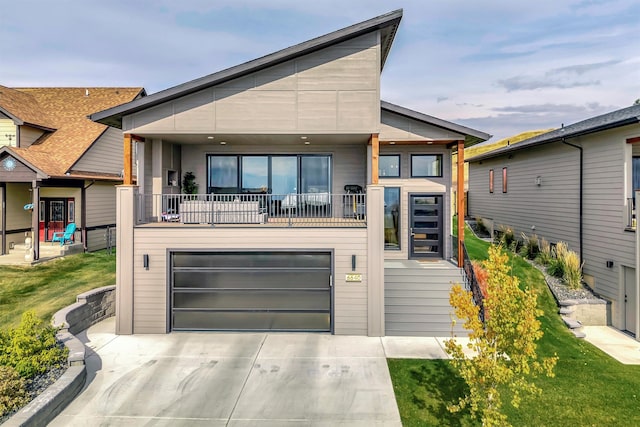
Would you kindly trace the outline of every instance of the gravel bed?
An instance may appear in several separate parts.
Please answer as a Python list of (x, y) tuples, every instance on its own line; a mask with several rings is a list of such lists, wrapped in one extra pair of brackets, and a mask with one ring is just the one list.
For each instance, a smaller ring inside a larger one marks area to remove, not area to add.
[(529, 263), (543, 273), (547, 284), (558, 302), (562, 301), (573, 300), (577, 301), (579, 303), (588, 303), (598, 301), (602, 300), (592, 292), (590, 288), (583, 284), (580, 289), (574, 289), (570, 288), (559, 278), (547, 274), (545, 267), (533, 261), (523, 258)]
[[(26, 386), (29, 397), (27, 404), (37, 397), (39, 395), (62, 376), (67, 369), (67, 364), (63, 363), (50, 369), (42, 374), (38, 375), (27, 381), (27, 386)], [(0, 425), (6, 421), (22, 408), (20, 408), (5, 415), (0, 418)]]
[(490, 233), (484, 228), (479, 227), (477, 221), (473, 220), (466, 220), (467, 224), (476, 236), (477, 237), (481, 239), (487, 239), (491, 237)]

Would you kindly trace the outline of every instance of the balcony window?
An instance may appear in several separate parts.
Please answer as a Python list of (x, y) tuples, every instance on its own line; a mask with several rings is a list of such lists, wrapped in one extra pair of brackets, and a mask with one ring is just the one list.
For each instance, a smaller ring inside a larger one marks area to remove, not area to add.
[(442, 155), (411, 155), (411, 174), (412, 178), (429, 177), (442, 177)]
[(378, 174), (379, 178), (400, 178), (400, 155), (379, 155), (379, 169)]

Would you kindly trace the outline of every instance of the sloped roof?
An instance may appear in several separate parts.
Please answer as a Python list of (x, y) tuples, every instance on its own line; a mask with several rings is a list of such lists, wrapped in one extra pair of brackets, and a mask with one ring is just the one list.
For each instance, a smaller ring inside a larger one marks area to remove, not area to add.
[(481, 160), (500, 156), (505, 154), (539, 145), (551, 143), (606, 130), (640, 122), (640, 105), (635, 105), (630, 107), (625, 108), (591, 118), (521, 141), (516, 144), (507, 146), (485, 153), (472, 157), (466, 161), (473, 162)]
[(284, 62), (319, 50), (327, 47), (381, 29), (381, 70), (384, 65), (394, 39), (399, 24), (402, 17), (402, 8), (310, 40), (245, 63), (187, 82), (117, 107), (112, 108), (91, 115), (92, 120), (122, 129), (122, 117), (207, 88)]
[(464, 126), (438, 118), (397, 105), (385, 101), (381, 101), (381, 108), (383, 111), (387, 111), (429, 124), (437, 127), (455, 132), (465, 135), (465, 147), (473, 145), (487, 140), (492, 137), (492, 135)]
[(101, 135), (107, 129), (106, 125), (90, 121), (88, 114), (128, 102), (145, 93), (143, 88), (17, 88), (13, 90), (26, 96), (21, 97), (22, 102), (36, 103), (41, 112), (46, 115), (49, 124), (55, 131), (45, 135), (29, 147), (23, 148), (10, 147), (9, 152), (25, 160), (52, 177), (60, 177), (65, 175), (76, 161), (82, 156)]
[(28, 93), (0, 85), (0, 111), (12, 119), (16, 124), (21, 125), (25, 124), (48, 129), (55, 129), (53, 122), (43, 108), (39, 104), (35, 98)]

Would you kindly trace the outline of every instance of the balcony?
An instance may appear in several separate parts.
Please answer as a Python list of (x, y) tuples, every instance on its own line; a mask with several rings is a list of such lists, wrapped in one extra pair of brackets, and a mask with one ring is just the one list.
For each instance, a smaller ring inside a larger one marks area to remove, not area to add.
[(174, 194), (138, 194), (135, 202), (136, 226), (165, 226), (169, 227), (192, 226), (257, 227), (366, 227), (366, 194), (358, 193), (335, 194), (323, 192), (299, 194), (293, 193), (280, 195), (248, 192), (240, 194), (200, 194), (196, 195)]

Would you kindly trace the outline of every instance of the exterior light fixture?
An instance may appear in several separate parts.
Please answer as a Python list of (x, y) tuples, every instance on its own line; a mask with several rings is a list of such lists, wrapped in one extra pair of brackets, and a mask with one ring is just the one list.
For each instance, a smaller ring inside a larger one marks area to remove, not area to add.
[(310, 145), (310, 141), (305, 141), (304, 144), (306, 145)]
[(220, 145), (225, 145), (228, 143), (225, 141), (220, 141)]
[(212, 140), (214, 139), (214, 136), (207, 136), (207, 139)]
[(390, 141), (389, 143), (390, 145), (394, 145), (397, 143), (394, 141)]

